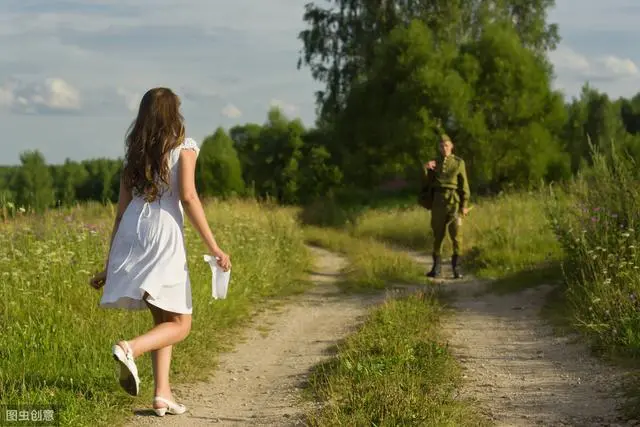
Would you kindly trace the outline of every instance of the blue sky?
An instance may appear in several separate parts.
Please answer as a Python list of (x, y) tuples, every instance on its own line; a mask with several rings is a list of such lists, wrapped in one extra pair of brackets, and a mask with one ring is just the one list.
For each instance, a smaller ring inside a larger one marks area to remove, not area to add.
[[(303, 27), (302, 16), (306, 0), (189, 0), (5, 0), (1, 0), (0, 6), (0, 127), (4, 136), (0, 141), (0, 164), (18, 163), (19, 153), (27, 149), (40, 149), (50, 163), (98, 157), (116, 157), (122, 155), (124, 134), (133, 117), (140, 97), (150, 87), (162, 85), (174, 88), (181, 97), (189, 135), (200, 141), (219, 126), (229, 127), (244, 122), (263, 122), (270, 105), (280, 105), (289, 116), (299, 116), (308, 125), (312, 125), (315, 113), (313, 92), (319, 88), (306, 68), (297, 71), (296, 64), (301, 45), (296, 36)], [(635, 0), (556, 0), (556, 8), (550, 12), (550, 21), (559, 23), (563, 42), (551, 56), (556, 68), (555, 86), (570, 96), (577, 94), (585, 80), (614, 97), (640, 92), (640, 54), (632, 46), (640, 34), (640, 4)]]

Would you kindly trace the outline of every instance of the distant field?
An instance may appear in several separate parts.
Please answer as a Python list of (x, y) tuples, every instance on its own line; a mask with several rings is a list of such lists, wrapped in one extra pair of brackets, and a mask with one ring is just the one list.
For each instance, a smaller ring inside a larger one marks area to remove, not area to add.
[[(463, 245), (465, 270), (473, 269), (474, 274), (482, 278), (502, 279), (517, 275), (518, 282), (522, 284), (523, 272), (532, 273), (531, 278), (558, 277), (557, 264), (561, 257), (561, 247), (554, 234), (553, 227), (545, 210), (548, 194), (540, 192), (525, 193), (508, 193), (490, 198), (472, 199), (472, 211), (463, 223)], [(321, 201), (302, 211), (302, 219), (305, 223), (338, 229), (356, 238), (371, 239), (391, 245), (417, 250), (429, 254), (432, 249), (432, 233), (430, 227), (430, 212), (418, 206), (413, 195), (371, 202), (373, 209), (359, 209), (352, 204), (346, 204), (342, 201), (329, 200)], [(313, 232), (317, 237), (326, 240), (334, 240), (334, 246), (339, 242), (337, 238), (332, 239), (330, 230)], [(445, 256), (452, 252), (448, 235), (443, 246)]]

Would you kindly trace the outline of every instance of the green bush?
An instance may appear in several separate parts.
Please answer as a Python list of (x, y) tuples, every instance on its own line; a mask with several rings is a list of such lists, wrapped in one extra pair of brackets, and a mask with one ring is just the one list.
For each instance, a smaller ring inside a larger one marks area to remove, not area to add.
[(243, 194), (245, 189), (240, 161), (232, 140), (223, 128), (218, 128), (214, 134), (206, 138), (202, 145), (197, 163), (196, 172), (196, 182), (199, 192), (204, 196), (210, 196), (226, 198), (232, 196)]
[(576, 324), (594, 338), (603, 347), (620, 349), (640, 355), (640, 254), (637, 249), (640, 245), (640, 188), (636, 180), (636, 169), (631, 157), (619, 154), (614, 151), (613, 155), (605, 156), (595, 153), (593, 167), (568, 186), (569, 198), (557, 198), (549, 207), (549, 213), (557, 237), (566, 253), (563, 267), (566, 280), (566, 297)]

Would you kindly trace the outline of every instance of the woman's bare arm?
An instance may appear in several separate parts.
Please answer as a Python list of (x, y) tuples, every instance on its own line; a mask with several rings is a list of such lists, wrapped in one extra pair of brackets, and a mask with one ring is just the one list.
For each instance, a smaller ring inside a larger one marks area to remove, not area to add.
[(125, 212), (132, 199), (132, 194), (131, 190), (126, 187), (122, 178), (120, 180), (118, 207), (110, 239), (109, 246), (109, 250), (107, 254), (107, 261), (105, 264), (105, 270), (108, 263), (108, 257), (111, 251), (111, 247), (113, 243), (114, 238), (117, 231), (120, 223)]
[(229, 257), (221, 250), (217, 243), (209, 226), (199, 197), (195, 185), (195, 169), (197, 154), (191, 150), (182, 150), (179, 159), (179, 179), (180, 199), (188, 217), (200, 235), (212, 256), (219, 258), (219, 263), (222, 268), (226, 270), (230, 267)]
[(110, 239), (109, 246), (103, 271), (93, 276), (90, 280), (90, 284), (96, 289), (100, 289), (105, 283), (110, 254), (113, 241), (119, 227), (122, 218), (126, 210), (132, 199), (132, 193), (124, 184), (124, 183), (121, 177), (120, 183), (118, 207), (112, 230)]

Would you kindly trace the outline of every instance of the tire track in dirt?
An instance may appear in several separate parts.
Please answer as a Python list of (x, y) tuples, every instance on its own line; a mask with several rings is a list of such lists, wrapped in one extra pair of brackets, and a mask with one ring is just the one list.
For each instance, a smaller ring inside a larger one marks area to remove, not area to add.
[[(486, 284), (478, 280), (466, 279), (462, 281), (443, 281), (442, 288), (453, 293), (452, 314), (444, 319), (443, 326), (454, 355), (462, 365), (466, 384), (459, 396), (475, 400), (486, 415), (499, 426), (622, 426), (639, 425), (634, 422), (624, 422), (617, 408), (622, 401), (618, 388), (625, 376), (622, 369), (606, 365), (590, 354), (589, 348), (574, 335), (558, 336), (550, 325), (542, 320), (540, 313), (553, 286), (544, 285), (505, 295), (486, 293)], [(430, 268), (431, 260), (423, 255), (412, 253), (415, 260)]]

